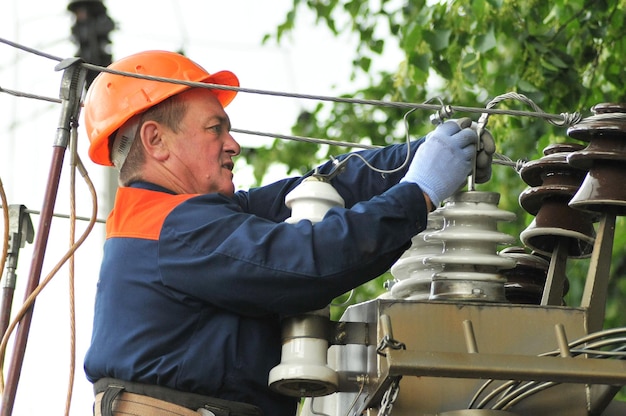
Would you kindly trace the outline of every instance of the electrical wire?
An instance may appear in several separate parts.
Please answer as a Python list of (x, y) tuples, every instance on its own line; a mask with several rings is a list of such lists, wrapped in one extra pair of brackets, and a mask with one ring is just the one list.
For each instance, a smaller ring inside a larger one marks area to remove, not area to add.
[[(498, 104), (508, 99), (511, 99), (519, 101), (528, 105), (535, 110), (535, 113), (545, 113), (541, 108), (525, 95), (514, 92), (508, 92), (491, 99), (486, 106), (487, 110), (493, 109)], [(545, 119), (551, 124), (558, 126), (568, 126), (576, 124), (581, 121), (582, 116), (578, 113), (560, 113), (561, 119), (553, 118), (552, 117)], [(491, 113), (489, 111), (485, 111), (478, 120), (478, 128), (479, 134), (483, 130)]]
[(355, 406), (359, 398), (362, 394), (364, 390), (366, 384), (367, 376), (363, 375), (362, 375), (357, 378), (360, 378), (360, 386), (359, 390), (351, 404), (348, 408), (345, 415), (348, 416), (350, 415), (350, 413)]
[[(525, 382), (510, 380), (496, 387), (479, 402), (478, 399), (495, 380), (488, 380), (475, 393), (468, 405), (468, 410), (473, 408), (480, 409), (487, 408), (490, 402), (497, 401), (489, 408), (493, 410), (507, 410), (524, 399), (559, 384), (558, 382), (543, 382), (531, 381)], [(626, 328), (615, 328), (601, 331), (584, 336), (567, 344), (572, 357), (593, 355), (593, 359), (626, 359)], [(538, 355), (541, 356), (551, 356), (555, 357), (561, 354), (561, 350), (554, 350)], [(600, 348), (617, 347), (605, 351)]]
[[(79, 216), (75, 216), (73, 217), (69, 214), (67, 214), (53, 213), (52, 216), (57, 218), (68, 219), (74, 219), (78, 221), (82, 221), (87, 222), (91, 221), (91, 217)], [(25, 209), (24, 212), (29, 214), (40, 215), (41, 211), (30, 209)], [(97, 223), (105, 224), (107, 220), (99, 218), (98, 218), (94, 221)]]
[[(359, 398), (363, 393), (365, 388), (367, 376), (359, 376), (360, 382), (360, 387), (358, 392), (356, 393), (355, 397), (346, 411), (345, 416), (349, 416), (351, 411), (355, 406)], [(314, 403), (315, 397), (311, 397), (309, 401), (309, 410), (312, 415), (319, 416), (331, 416), (321, 411), (316, 411), (314, 408)]]
[[(351, 98), (289, 93), (186, 81), (172, 79), (125, 72), (87, 63), (80, 64), (92, 71), (113, 73), (117, 75), (170, 83), (181, 84), (193, 87), (231, 90), (247, 93), (314, 100), (405, 108), (411, 109), (404, 115), (404, 123), (407, 130), (407, 161), (395, 170), (385, 171), (377, 169), (361, 158), (369, 168), (382, 174), (394, 172), (408, 164), (410, 157), (410, 142), (408, 138), (407, 116), (417, 109), (434, 110), (435, 114), (431, 115), (431, 123), (436, 124), (451, 116), (454, 112), (459, 111), (481, 113), (477, 131), (479, 138), (486, 125), (489, 114), (503, 114), (515, 116), (525, 116), (543, 118), (551, 124), (558, 126), (570, 126), (579, 123), (582, 117), (579, 112), (555, 114), (548, 114), (526, 96), (512, 92), (500, 95), (491, 100), (485, 108), (465, 107), (446, 105), (440, 98), (430, 99), (420, 104), (392, 102), (376, 100), (364, 100)], [(354, 148), (370, 149), (379, 147), (364, 144), (290, 135), (279, 134), (232, 128), (231, 131), (240, 133), (273, 138), (283, 140), (289, 140)], [(497, 104), (508, 99), (520, 101), (530, 106), (535, 111), (499, 110), (494, 108)], [(491, 163), (512, 167), (519, 173), (526, 161), (522, 160), (514, 161), (507, 156), (495, 153)], [(62, 58), (47, 54), (25, 46), (0, 38), (0, 42), (5, 43), (28, 52), (57, 61), (62, 62)], [(7, 89), (0, 87), (0, 91), (20, 97), (39, 99), (54, 102), (60, 102), (60, 100)], [(351, 157), (361, 157), (355, 153), (351, 153), (340, 162), (336, 162), (336, 166), (330, 174), (324, 175), (326, 180), (330, 180), (335, 175), (341, 172), (343, 166)], [(473, 190), (475, 171), (475, 166), (467, 186)], [(431, 104), (436, 99), (440, 104)]]
[[(178, 84), (191, 87), (226, 90), (263, 95), (331, 102), (367, 105), (386, 107), (413, 109), (420, 109), (434, 111), (438, 111), (442, 108), (436, 104), (398, 102), (378, 100), (371, 100), (352, 98), (305, 94), (282, 92), (265, 90), (189, 81), (179, 80), (163, 77), (158, 77), (119, 71), (104, 67), (86, 63), (82, 63), (83, 66), (90, 70), (110, 73), (116, 75), (126, 76), (141, 79)], [(487, 114), (499, 114), (515, 116), (524, 116), (541, 118), (550, 121), (559, 123), (559, 125), (566, 125), (579, 119), (580, 115), (576, 113), (551, 114), (541, 111), (503, 110), (450, 105), (446, 107), (451, 111), (456, 112), (463, 112)]]
[(314, 408), (314, 399), (312, 396), (309, 401), (309, 411), (310, 411), (312, 415), (319, 416), (332, 416), (323, 412), (317, 411)]
[[(76, 321), (75, 298), (75, 257), (73, 254), (69, 260), (69, 271), (68, 275), (69, 291), (69, 312), (70, 334), (70, 363), (66, 401), (65, 416), (69, 416), (73, 392), (75, 370), (76, 366)], [(75, 244), (76, 206), (76, 190), (77, 152), (77, 129), (72, 127), (70, 139), (70, 194), (69, 198), (70, 202), (70, 226), (69, 239), (70, 247)]]
[(9, 40), (4, 38), (0, 38), (0, 43), (3, 43), (13, 47), (14, 48), (22, 50), (26, 52), (52, 60), (58, 61), (59, 63), (63, 59), (55, 56), (33, 48), (28, 47), (24, 45)]
[[(221, 85), (179, 80), (163, 77), (158, 77), (115, 70), (101, 66), (84, 62), (80, 64), (87, 69), (98, 72), (107, 72), (113, 74), (141, 79), (185, 85), (192, 87), (228, 90), (246, 93), (320, 101), (368, 105), (412, 109), (420, 109), (439, 112), (443, 109), (441, 105), (431, 104), (428, 101), (424, 103), (413, 103), (376, 100), (369, 100), (353, 98), (283, 92)], [(527, 98), (523, 99), (532, 105), (534, 111), (512, 110), (500, 110), (493, 108), (483, 108), (448, 105), (444, 107), (445, 113), (462, 112), (486, 114), (499, 114), (515, 116), (523, 116), (541, 118), (561, 126), (574, 124), (580, 121), (580, 114), (576, 112), (572, 113), (550, 114), (543, 111)], [(0, 37), (0, 43), (4, 43), (19, 49), (59, 62), (64, 59), (19, 44)], [(492, 100), (493, 105), (505, 98), (512, 98), (517, 93), (509, 93)]]
[[(410, 140), (408, 140), (408, 129), (407, 116), (417, 109), (435, 110), (435, 114), (431, 115), (431, 122), (435, 124), (440, 123), (457, 111), (481, 113), (477, 131), (479, 138), (486, 125), (489, 114), (503, 114), (515, 116), (526, 116), (542, 118), (554, 125), (561, 126), (570, 126), (581, 122), (581, 115), (577, 112), (572, 113), (550, 114), (545, 112), (531, 100), (523, 95), (512, 92), (500, 95), (491, 100), (485, 108), (465, 107), (446, 105), (440, 98), (430, 99), (420, 104), (392, 102), (376, 100), (364, 100), (351, 98), (289, 93), (203, 83), (172, 79), (125, 72), (87, 63), (80, 64), (91, 71), (104, 72), (135, 78), (186, 85), (192, 87), (232, 90), (247, 93), (325, 101), (384, 106), (389, 107), (410, 108), (404, 117), (404, 122), (407, 133), (407, 160), (398, 169), (387, 171), (379, 170), (361, 158), (369, 168), (382, 174), (391, 173), (406, 166), (410, 159)], [(354, 148), (370, 149), (379, 147), (364, 144), (299, 136), (279, 134), (232, 128), (231, 131), (240, 133), (273, 138), (283, 140), (289, 140)], [(497, 104), (508, 99), (520, 101), (530, 106), (535, 111), (499, 110), (494, 108)], [(519, 173), (526, 161), (522, 160), (514, 161), (507, 156), (495, 153), (491, 163), (512, 167)], [(34, 49), (0, 38), (0, 42), (6, 43), (19, 49), (61, 62), (62, 58), (43, 53)], [(350, 153), (340, 162), (336, 162), (336, 166), (330, 174), (324, 175), (326, 180), (330, 180), (335, 175), (341, 172), (343, 166), (353, 157), (361, 157), (356, 153)], [(0, 91), (21, 97), (39, 99), (56, 102), (61, 100), (0, 88)], [(468, 188), (473, 189), (474, 170), (468, 181)], [(430, 104), (436, 99), (440, 104)]]
[(543, 391), (549, 388), (559, 384), (555, 382), (544, 382), (540, 383), (534, 382), (530, 382), (525, 384), (523, 388), (518, 391), (514, 391), (510, 393), (510, 395), (497, 402), (492, 408), (492, 410), (507, 410), (524, 399), (529, 397), (535, 394)]
[(231, 132), (260, 136), (289, 140), (319, 144), (324, 144), (338, 146), (366, 149), (372, 149), (379, 148), (382, 146), (371, 145), (352, 142), (345, 142), (341, 141), (307, 137), (300, 136), (286, 135), (249, 130), (231, 128)]
[(398, 167), (387, 170), (378, 168), (369, 163), (363, 156), (358, 153), (350, 153), (340, 161), (335, 160), (334, 167), (330, 173), (326, 174), (320, 174), (316, 172), (312, 175), (322, 178), (327, 181), (329, 181), (343, 171), (344, 167), (350, 159), (355, 158), (359, 159), (371, 170), (382, 174), (383, 175), (396, 172), (404, 168), (410, 163), (411, 157), (411, 149), (410, 151), (411, 144), (408, 121), (408, 116), (416, 109), (411, 109), (405, 114), (403, 118), (405, 129), (405, 142), (407, 147), (405, 160)]

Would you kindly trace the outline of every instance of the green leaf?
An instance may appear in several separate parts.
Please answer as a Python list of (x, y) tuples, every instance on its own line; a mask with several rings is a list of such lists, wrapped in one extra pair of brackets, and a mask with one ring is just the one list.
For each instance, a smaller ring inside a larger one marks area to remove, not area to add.
[(359, 16), (361, 8), (362, 2), (357, 0), (352, 0), (354, 1), (349, 1), (344, 5), (344, 9), (349, 13), (352, 18)]
[(474, 18), (478, 21), (482, 21), (486, 13), (487, 7), (485, 0), (472, 0), (471, 3), (471, 10)]
[(422, 39), (423, 30), (422, 26), (412, 22), (401, 32), (405, 34), (404, 35), (400, 43), (401, 46), (406, 54), (410, 54), (416, 50), (418, 44)]
[(428, 73), (430, 69), (430, 54), (419, 54), (415, 53), (410, 56), (409, 61), (411, 65), (425, 73)]
[(440, 29), (432, 31), (424, 31), (423, 33), (424, 39), (430, 46), (433, 51), (439, 51), (444, 49), (448, 47), (451, 33), (451, 30), (445, 29)]
[(379, 39), (369, 42), (370, 49), (374, 52), (378, 54), (380, 54), (383, 52), (385, 43), (383, 40)]
[(551, 61), (544, 56), (541, 56), (540, 60), (541, 66), (549, 71), (555, 72), (559, 70), (559, 68), (550, 62)]
[(492, 6), (497, 9), (499, 9), (502, 7), (503, 3), (504, 0), (488, 0), (488, 3)]
[(476, 36), (474, 46), (476, 50), (483, 53), (488, 51), (495, 47), (497, 44), (496, 38), (493, 27), (490, 27), (486, 33)]
[(522, 79), (520, 81), (519, 79), (518, 84), (517, 83), (519, 89), (525, 92), (535, 92), (539, 90), (532, 84)]
[(556, 55), (551, 55), (546, 57), (547, 60), (555, 67), (563, 69), (564, 69), (571, 67), (560, 58)]

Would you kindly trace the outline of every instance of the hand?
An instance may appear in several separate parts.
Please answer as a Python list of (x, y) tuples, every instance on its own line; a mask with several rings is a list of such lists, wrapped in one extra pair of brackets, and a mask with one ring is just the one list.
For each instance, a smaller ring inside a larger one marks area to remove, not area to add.
[(416, 183), (428, 196), (435, 207), (440, 205), (441, 201), (450, 196), (462, 186), (467, 176), (471, 173), (478, 140), (476, 132), (470, 128), (461, 128), (457, 122), (448, 121), (436, 127), (427, 137), (417, 150), (407, 172), (400, 182), (409, 182)]
[[(484, 129), (481, 134), (480, 141), (476, 157), (476, 168), (474, 180), (477, 183), (484, 183), (491, 179), (493, 155), (496, 149), (494, 139), (490, 132), (486, 129)], [(476, 132), (478, 129), (478, 123), (475, 122), (468, 118), (462, 118), (454, 121), (462, 128), (470, 128)]]

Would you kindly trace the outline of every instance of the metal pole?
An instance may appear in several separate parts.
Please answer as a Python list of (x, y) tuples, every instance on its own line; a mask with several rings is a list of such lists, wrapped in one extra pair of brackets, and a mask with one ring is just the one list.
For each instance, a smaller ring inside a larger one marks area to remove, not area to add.
[(611, 213), (604, 213), (599, 222), (598, 229), (582, 297), (581, 302), (581, 307), (586, 308), (588, 312), (588, 326), (589, 333), (602, 330), (604, 322), (610, 275), (611, 259), (614, 240), (616, 221), (616, 216)]
[(541, 301), (541, 306), (554, 305), (558, 306), (562, 305), (563, 300), (563, 296), (566, 278), (566, 270), (568, 254), (567, 241), (563, 238), (559, 238), (556, 246), (553, 250)]
[[(37, 234), (25, 296), (25, 300), (36, 289), (39, 284), (49, 232), (59, 184), (64, 156), (70, 137), (70, 129), (76, 126), (80, 110), (80, 104), (86, 76), (86, 70), (82, 67), (80, 58), (70, 58), (59, 63), (55, 69), (64, 71), (61, 83), (60, 96), (63, 105), (61, 115), (53, 148), (53, 155)], [(2, 398), (1, 416), (8, 416), (12, 414), (20, 374), (25, 352), (34, 306), (34, 302), (22, 319), (17, 329), (12, 357), (8, 371), (7, 383)]]

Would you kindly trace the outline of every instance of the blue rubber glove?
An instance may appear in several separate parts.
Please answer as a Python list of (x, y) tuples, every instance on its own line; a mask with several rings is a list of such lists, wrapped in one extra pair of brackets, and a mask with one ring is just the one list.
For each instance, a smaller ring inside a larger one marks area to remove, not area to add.
[(450, 196), (460, 188), (472, 170), (478, 139), (476, 132), (470, 128), (461, 128), (455, 121), (447, 121), (428, 134), (425, 140), (417, 150), (408, 170), (400, 182), (407, 182), (416, 183), (428, 196), (436, 208), (442, 201)]

